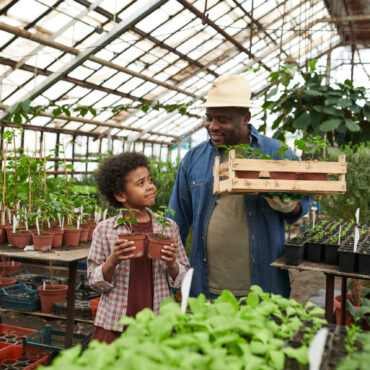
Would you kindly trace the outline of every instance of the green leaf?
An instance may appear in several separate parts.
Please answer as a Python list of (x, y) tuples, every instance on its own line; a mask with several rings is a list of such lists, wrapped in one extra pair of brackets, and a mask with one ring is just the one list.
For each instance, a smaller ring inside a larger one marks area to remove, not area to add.
[(247, 301), (246, 301), (249, 306), (253, 308), (257, 307), (257, 306), (259, 303), (259, 298), (258, 294), (254, 293), (255, 292), (250, 292), (247, 297)]
[(30, 100), (26, 100), (22, 102), (21, 105), (22, 109), (24, 113), (28, 113), (30, 106)]
[(327, 106), (323, 108), (323, 112), (329, 115), (332, 115), (342, 117), (344, 116), (344, 112), (343, 111), (332, 107), (327, 107)]
[(324, 132), (329, 131), (335, 130), (340, 125), (342, 121), (339, 119), (331, 119), (324, 121), (320, 126), (320, 130)]
[(343, 108), (349, 107), (353, 104), (352, 103), (351, 99), (341, 98), (335, 103), (339, 106)]
[(345, 120), (345, 125), (349, 131), (356, 132), (358, 132), (360, 130), (360, 126), (357, 123), (350, 119), (346, 119), (348, 120)]
[(305, 129), (309, 126), (310, 122), (310, 114), (306, 112), (302, 112), (293, 122), (293, 127), (297, 128), (295, 129), (299, 129), (303, 130)]
[(322, 93), (316, 90), (305, 90), (304, 93), (310, 96), (315, 97), (322, 96)]
[(273, 368), (280, 369), (278, 370), (284, 369), (285, 358), (284, 353), (274, 350), (270, 350), (270, 354), (269, 352), (270, 358), (271, 361), (270, 361), (273, 366)]
[(65, 166), (68, 170), (69, 169), (73, 170), (73, 165), (72, 164), (68, 164)]
[(309, 66), (311, 71), (314, 71), (316, 69), (316, 65), (318, 61), (318, 59), (313, 59), (313, 60), (309, 62)]
[(22, 121), (22, 117), (20, 113), (16, 113), (14, 116), (13, 120), (16, 125), (19, 126), (21, 125)]

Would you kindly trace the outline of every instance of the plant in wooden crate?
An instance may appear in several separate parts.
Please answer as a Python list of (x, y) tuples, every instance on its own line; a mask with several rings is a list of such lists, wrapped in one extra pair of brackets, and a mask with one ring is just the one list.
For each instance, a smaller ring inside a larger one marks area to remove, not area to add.
[[(370, 117), (370, 104), (368, 100), (368, 89), (361, 87), (355, 87), (351, 81), (347, 80), (341, 83), (335, 81), (328, 83), (329, 70), (317, 68), (317, 58), (308, 64), (307, 70), (298, 70), (295, 65), (280, 66), (279, 71), (270, 73), (269, 80), (273, 85), (266, 93), (267, 99), (263, 106), (264, 113), (278, 115), (271, 127), (275, 130), (274, 137), (283, 140), (286, 132), (296, 133), (297, 130), (302, 130), (305, 138), (326, 134), (329, 143), (343, 145), (351, 142), (355, 144), (368, 141), (370, 137), (370, 128), (368, 124)], [(263, 125), (260, 130), (264, 129)]]
[(134, 243), (135, 249), (132, 254), (133, 254), (133, 258), (137, 258), (144, 255), (146, 234), (141, 233), (134, 233), (132, 230), (132, 225), (137, 225), (137, 219), (133, 216), (133, 212), (141, 213), (136, 209), (131, 208), (129, 209), (125, 208), (121, 208), (122, 215), (117, 220), (117, 224), (127, 224), (130, 231), (129, 233), (122, 233), (118, 234), (118, 239), (125, 239), (129, 241), (133, 241)]
[(149, 258), (161, 259), (161, 251), (164, 245), (168, 245), (174, 242), (174, 239), (164, 233), (165, 229), (169, 227), (171, 224), (170, 220), (166, 216), (169, 211), (173, 217), (176, 212), (170, 207), (160, 206), (156, 213), (156, 221), (158, 221), (162, 227), (161, 229), (161, 233), (152, 233), (148, 234), (148, 254)]

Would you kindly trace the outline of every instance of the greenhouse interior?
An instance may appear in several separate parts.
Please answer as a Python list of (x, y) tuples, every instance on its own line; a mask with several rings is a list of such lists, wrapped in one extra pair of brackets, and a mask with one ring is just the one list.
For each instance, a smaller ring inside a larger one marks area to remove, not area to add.
[(370, 353), (370, 1), (363, 0), (1, 0), (0, 5), (0, 258), (0, 369), (8, 369), (188, 369), (343, 369), (369, 369)]

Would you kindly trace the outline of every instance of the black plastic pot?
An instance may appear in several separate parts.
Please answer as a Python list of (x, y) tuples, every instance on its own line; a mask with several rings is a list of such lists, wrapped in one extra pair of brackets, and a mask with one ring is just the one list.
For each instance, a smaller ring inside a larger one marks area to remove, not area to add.
[(338, 265), (338, 259), (339, 261), (338, 252), (339, 245), (331, 244), (325, 244), (324, 247), (324, 256), (323, 261), (327, 264), (334, 265)]
[(352, 273), (357, 272), (358, 268), (358, 253), (353, 252), (353, 246), (349, 246), (347, 247), (342, 248), (338, 249), (339, 261), (339, 271), (341, 272), (345, 272)]
[(365, 250), (367, 251), (366, 255), (363, 250), (358, 253), (358, 272), (361, 274), (366, 275), (370, 275), (370, 248)]
[(319, 263), (322, 262), (323, 258), (323, 245), (321, 241), (319, 242), (308, 242), (306, 245), (306, 260), (313, 262)]
[(289, 243), (285, 245), (286, 254), (286, 264), (294, 266), (298, 266), (303, 260), (305, 249), (305, 244), (297, 244)]

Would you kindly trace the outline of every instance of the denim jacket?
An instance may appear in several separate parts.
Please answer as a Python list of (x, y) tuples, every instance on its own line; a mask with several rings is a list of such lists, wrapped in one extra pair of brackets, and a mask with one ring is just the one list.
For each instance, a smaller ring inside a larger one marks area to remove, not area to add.
[[(170, 201), (170, 205), (175, 211), (173, 218), (179, 227), (182, 241), (184, 245), (191, 225), (192, 227), (193, 240), (190, 259), (190, 263), (194, 270), (190, 296), (197, 296), (202, 293), (209, 297), (209, 277), (205, 242), (208, 224), (218, 196), (213, 194), (213, 172), (214, 158), (220, 155), (217, 149), (208, 140), (189, 150), (181, 162)], [(293, 223), (306, 214), (312, 204), (312, 197), (305, 197), (300, 200), (302, 211), (298, 216), (289, 219), (283, 214), (272, 209), (263, 197), (258, 195), (244, 195), (244, 202), (250, 238), (250, 260), (251, 284), (257, 284), (265, 291), (289, 297), (290, 291), (289, 272), (269, 265), (275, 260), (284, 254), (285, 229), (284, 222)], [(281, 145), (279, 141), (262, 135), (249, 123), (249, 130), (251, 134), (251, 147), (259, 148), (262, 154), (268, 154), (273, 157)], [(289, 151), (285, 153), (285, 158), (292, 158), (293, 153)], [(274, 159), (281, 159), (278, 155)]]

